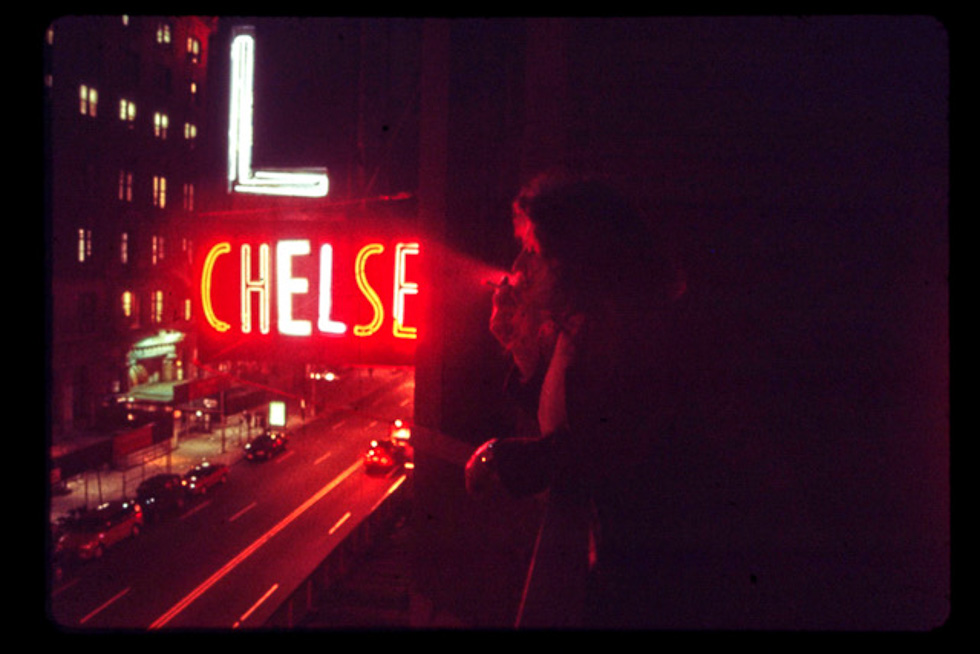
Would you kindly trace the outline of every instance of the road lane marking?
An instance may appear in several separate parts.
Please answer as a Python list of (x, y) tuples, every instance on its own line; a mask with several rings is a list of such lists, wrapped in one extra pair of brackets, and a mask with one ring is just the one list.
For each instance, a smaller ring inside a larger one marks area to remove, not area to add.
[(323, 461), (331, 456), (332, 452), (333, 451), (329, 451), (322, 455), (313, 462), (313, 465), (317, 465)]
[(380, 505), (397, 490), (406, 479), (408, 475), (402, 475), (399, 479), (395, 481), (385, 494), (372, 506), (370, 513), (372, 513), (377, 510)]
[(199, 504), (192, 509), (179, 516), (179, 519), (182, 520), (202, 510), (212, 502), (212, 500), (208, 500)]
[(287, 459), (291, 456), (295, 454), (295, 450), (290, 450), (275, 459), (275, 463), (278, 464), (283, 461)]
[(233, 522), (243, 515), (245, 513), (253, 508), (257, 505), (257, 502), (253, 502), (248, 505), (232, 516), (228, 520), (228, 522)]
[(400, 402), (399, 406), (404, 408), (413, 402), (413, 398), (406, 398)]
[(105, 609), (130, 591), (130, 586), (121, 591), (97, 608), (82, 618), (79, 622), (79, 624), (84, 624), (93, 617)]
[(335, 430), (339, 428), (346, 423), (346, 419), (343, 419), (331, 426), (331, 430)]
[(52, 598), (57, 596), (69, 588), (79, 583), (80, 579), (76, 578), (58, 587), (53, 589), (51, 595)]
[(308, 509), (334, 489), (362, 465), (362, 461), (358, 460), (346, 470), (318, 491), (277, 524), (233, 558), (151, 624), (148, 629), (159, 629), (167, 624), (236, 567)]
[(278, 589), (278, 584), (274, 584), (271, 588), (248, 609), (234, 624), (232, 628), (237, 628), (273, 593)]
[(328, 535), (333, 535), (352, 515), (349, 510), (345, 515), (340, 518), (330, 529), (328, 532)]

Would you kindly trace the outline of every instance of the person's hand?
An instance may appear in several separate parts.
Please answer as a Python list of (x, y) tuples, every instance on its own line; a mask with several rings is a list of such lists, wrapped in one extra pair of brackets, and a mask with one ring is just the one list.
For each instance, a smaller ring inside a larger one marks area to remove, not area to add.
[(494, 337), (511, 355), (525, 381), (531, 377), (539, 363), (542, 349), (542, 335), (547, 343), (549, 325), (542, 325), (540, 317), (534, 311), (522, 298), (526, 290), (522, 288), (523, 277), (516, 272), (513, 283), (510, 278), (505, 277), (500, 284), (496, 285), (492, 300), (493, 304), (489, 328)]
[(497, 440), (493, 439), (482, 445), (472, 454), (465, 467), (465, 483), (467, 492), (473, 497), (484, 497), (501, 484), (496, 469), (494, 458), (494, 450)]
[(493, 285), (495, 289), (492, 298), (492, 309), (490, 321), (490, 330), (493, 335), (505, 348), (509, 348), (516, 337), (518, 327), (517, 323), (518, 303), (517, 294), (514, 287), (511, 283), (509, 277), (505, 276), (500, 283)]

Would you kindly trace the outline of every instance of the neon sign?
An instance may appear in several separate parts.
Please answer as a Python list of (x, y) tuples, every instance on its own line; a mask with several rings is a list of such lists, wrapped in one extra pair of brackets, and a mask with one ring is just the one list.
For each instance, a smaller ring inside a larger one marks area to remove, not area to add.
[[(275, 215), (247, 221), (222, 221), (220, 238), (198, 241), (194, 314), (200, 319), (199, 342), (201, 359), (230, 355), (261, 358), (279, 358), (297, 355), (310, 362), (320, 357), (357, 363), (411, 363), (419, 333), (419, 240), (412, 230), (411, 205), (397, 196), (364, 205), (343, 216), (328, 208), (311, 222), (305, 215), (296, 221)], [(256, 38), (253, 27), (235, 27), (231, 35), (227, 165), (227, 191), (232, 194), (321, 198), (327, 196), (329, 181), (324, 168), (256, 170), (253, 163), (253, 112)]]
[(252, 160), (255, 40), (253, 29), (249, 27), (239, 27), (234, 30), (231, 45), (231, 94), (229, 107), (228, 162), (227, 178), (229, 192), (253, 194), (318, 198), (327, 196), (329, 181), (325, 169), (265, 170), (254, 170)]
[(258, 235), (218, 240), (206, 246), (199, 268), (198, 302), (204, 340), (236, 347), (262, 345), (276, 348), (283, 344), (315, 344), (322, 350), (342, 354), (372, 352), (410, 354), (419, 334), (419, 265), (420, 243), (415, 239), (397, 238), (357, 240), (353, 237), (315, 239), (290, 233), (273, 238)]

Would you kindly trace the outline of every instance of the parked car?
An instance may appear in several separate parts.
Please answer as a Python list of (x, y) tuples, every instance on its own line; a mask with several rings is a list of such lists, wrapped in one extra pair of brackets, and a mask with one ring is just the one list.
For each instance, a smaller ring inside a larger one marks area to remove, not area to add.
[(216, 463), (204, 462), (188, 470), (184, 475), (183, 480), (187, 493), (191, 495), (201, 495), (205, 494), (212, 488), (216, 486), (227, 482), (229, 472), (229, 468), (226, 464)]
[(288, 440), (288, 435), (284, 432), (280, 431), (268, 430), (245, 445), (245, 458), (251, 461), (262, 461), (270, 459), (285, 450)]
[(147, 518), (155, 518), (166, 512), (183, 508), (187, 494), (185, 481), (180, 475), (163, 473), (155, 475), (142, 482), (137, 489), (137, 494), (136, 498)]
[(68, 559), (87, 560), (101, 557), (106, 549), (128, 538), (137, 536), (142, 529), (144, 518), (140, 505), (134, 501), (116, 501), (106, 503), (84, 513), (64, 526), (64, 532), (59, 539), (56, 548), (56, 553), (61, 557)]

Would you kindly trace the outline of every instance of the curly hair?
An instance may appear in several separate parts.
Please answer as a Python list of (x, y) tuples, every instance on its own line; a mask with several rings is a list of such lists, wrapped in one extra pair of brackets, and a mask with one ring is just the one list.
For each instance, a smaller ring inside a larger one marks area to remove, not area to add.
[(627, 302), (645, 304), (662, 298), (663, 292), (676, 280), (662, 249), (640, 210), (609, 182), (600, 178), (560, 172), (552, 172), (537, 177), (524, 187), (513, 202), (515, 233), (525, 237), (531, 233), (541, 255), (556, 264), (561, 292), (574, 310), (588, 310), (603, 302)]

